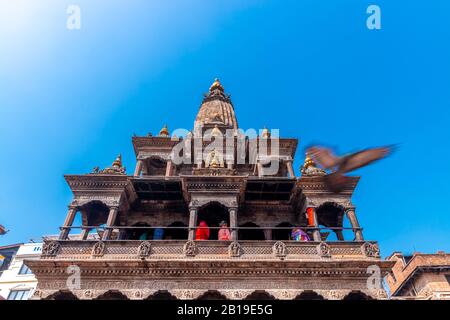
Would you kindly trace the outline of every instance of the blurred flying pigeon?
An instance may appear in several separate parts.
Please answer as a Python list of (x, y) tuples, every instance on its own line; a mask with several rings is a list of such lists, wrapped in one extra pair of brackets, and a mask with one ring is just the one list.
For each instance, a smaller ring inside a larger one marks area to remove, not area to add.
[(4, 235), (10, 230), (6, 230), (6, 228), (2, 225), (0, 225), (0, 235)]
[(365, 166), (369, 164), (385, 157), (392, 153), (393, 146), (386, 146), (367, 149), (339, 157), (334, 155), (331, 149), (320, 146), (313, 146), (307, 149), (307, 153), (321, 166), (325, 169), (331, 170), (333, 172), (324, 177), (329, 189), (334, 192), (337, 193), (341, 192), (350, 181), (349, 177), (345, 176), (344, 174)]

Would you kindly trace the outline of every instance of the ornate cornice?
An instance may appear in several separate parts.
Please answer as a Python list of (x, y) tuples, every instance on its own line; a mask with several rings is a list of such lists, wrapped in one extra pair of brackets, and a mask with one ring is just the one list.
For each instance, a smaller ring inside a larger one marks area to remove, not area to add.
[[(303, 193), (307, 196), (312, 195), (324, 194), (331, 195), (335, 194), (329, 190), (326, 185), (325, 181), (324, 176), (301, 176), (301, 178), (297, 180), (297, 186), (302, 189)], [(360, 178), (358, 177), (349, 177), (351, 182), (340, 194), (347, 196), (352, 196), (354, 189), (355, 189)]]
[(221, 275), (241, 277), (246, 276), (277, 276), (288, 277), (309, 276), (313, 277), (320, 276), (328, 277), (333, 276), (359, 277), (368, 278), (367, 267), (375, 265), (379, 266), (386, 273), (392, 264), (385, 261), (346, 261), (345, 266), (341, 262), (328, 260), (295, 262), (286, 260), (268, 261), (256, 261), (249, 264), (234, 260), (224, 261), (197, 261), (186, 259), (175, 261), (160, 261), (156, 262), (144, 261), (138, 258), (133, 261), (107, 260), (85, 260), (81, 261), (59, 260), (28, 260), (29, 265), (38, 277), (45, 277), (49, 276), (67, 278), (67, 267), (74, 264), (81, 268), (81, 276), (111, 277), (112, 281), (116, 275), (129, 276), (139, 276), (143, 275), (165, 277), (173, 277), (214, 276)]
[(172, 139), (171, 137), (161, 137), (157, 136), (151, 137), (140, 137), (136, 136), (132, 137), (132, 141), (134, 149), (136, 156), (138, 156), (139, 152), (143, 150), (146, 150), (154, 148), (160, 148), (170, 150), (183, 139), (181, 138)]
[(87, 175), (64, 175), (65, 179), (72, 190), (73, 191), (82, 191), (95, 189), (98, 190), (102, 189), (105, 190), (112, 190), (123, 189), (129, 184), (128, 177), (124, 175), (109, 175), (103, 174), (99, 175), (93, 174), (89, 174)]

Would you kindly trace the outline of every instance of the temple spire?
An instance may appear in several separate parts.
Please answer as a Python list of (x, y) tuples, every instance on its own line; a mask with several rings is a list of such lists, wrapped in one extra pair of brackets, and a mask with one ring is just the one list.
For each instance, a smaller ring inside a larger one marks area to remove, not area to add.
[(217, 125), (222, 132), (227, 129), (237, 129), (238, 127), (237, 121), (233, 106), (229, 95), (225, 92), (220, 80), (216, 78), (209, 88), (209, 92), (205, 94), (199, 111), (194, 122), (194, 135), (202, 134), (201, 130), (213, 129)]

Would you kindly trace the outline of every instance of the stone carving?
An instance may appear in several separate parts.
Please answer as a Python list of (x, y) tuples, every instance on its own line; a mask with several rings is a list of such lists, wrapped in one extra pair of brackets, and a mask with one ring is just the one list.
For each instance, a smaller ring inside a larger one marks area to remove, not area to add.
[(142, 291), (138, 290), (133, 293), (133, 297), (137, 299), (141, 299), (143, 296), (143, 295)]
[(40, 290), (35, 290), (35, 292), (33, 294), (33, 298), (40, 298), (38, 299), (42, 298), (43, 294), (44, 293)]
[(218, 289), (219, 292), (227, 297), (227, 299), (234, 300), (238, 300), (243, 299), (247, 296), (252, 292), (255, 290), (253, 289), (239, 289), (235, 288), (237, 289), (228, 289), (224, 290), (222, 289)]
[(237, 242), (232, 242), (229, 246), (228, 252), (230, 257), (239, 257), (242, 253), (242, 249), (239, 243)]
[(184, 299), (193, 299), (194, 297), (194, 293), (192, 291), (188, 290), (184, 290), (181, 295), (181, 298)]
[(281, 289), (279, 290), (268, 290), (268, 293), (275, 297), (276, 299), (289, 300), (293, 299), (295, 295), (295, 292), (292, 290), (285, 290)]
[(273, 254), (277, 257), (278, 257), (282, 258), (286, 256), (287, 252), (286, 246), (285, 243), (281, 242), (282, 241), (277, 241), (273, 246)]
[(239, 290), (236, 290), (232, 292), (232, 297), (236, 299), (242, 299), (244, 298), (244, 294), (243, 292)]
[(44, 243), (42, 250), (42, 255), (45, 256), (56, 256), (60, 248), (60, 243), (57, 241), (50, 241), (52, 242)]
[(164, 161), (166, 161), (170, 159), (171, 157), (170, 153), (166, 152), (158, 152), (152, 151), (154, 152), (148, 152), (140, 151), (138, 156), (137, 159), (139, 160), (156, 159), (160, 159)]
[(372, 257), (376, 258), (380, 256), (380, 253), (378, 245), (373, 243), (367, 242), (365, 242), (362, 246), (362, 252), (368, 257)]
[(150, 254), (151, 250), (151, 243), (147, 241), (145, 241), (141, 243), (138, 248), (138, 253), (137, 253), (139, 258), (144, 259)]
[(103, 203), (104, 204), (108, 207), (116, 207), (120, 206), (121, 202), (121, 198), (120, 195), (116, 196), (110, 196), (100, 195), (88, 196), (82, 195), (80, 196), (76, 196), (74, 200), (71, 202), (71, 206), (78, 207), (80, 207), (94, 201), (98, 201)]
[(293, 297), (293, 295), (291, 291), (283, 290), (282, 290), (280, 294), (280, 296), (284, 299), (292, 299)]
[(192, 170), (192, 174), (198, 176), (230, 176), (235, 175), (237, 174), (236, 170), (220, 167), (215, 167), (209, 166), (211, 167), (203, 168), (195, 168)]
[(339, 300), (343, 299), (345, 293), (343, 291), (337, 290), (329, 290), (326, 294), (327, 298), (330, 300)]
[(378, 289), (374, 295), (377, 299), (386, 299), (388, 298), (387, 295), (386, 291), (383, 289)]
[(92, 172), (92, 174), (96, 174), (100, 173), (100, 168), (97, 166), (95, 166), (92, 170), (91, 174)]
[(330, 247), (327, 243), (323, 242), (322, 242), (317, 246), (318, 254), (322, 257), (331, 257), (331, 254)]
[(104, 255), (105, 247), (105, 243), (102, 241), (97, 241), (93, 247), (92, 252), (92, 256), (95, 257), (100, 257)]
[(91, 299), (93, 296), (93, 291), (91, 290), (85, 290), (83, 294), (84, 297), (87, 298)]
[(195, 242), (193, 241), (188, 241), (184, 246), (183, 251), (186, 256), (195, 256), (197, 252), (197, 247)]
[(431, 299), (433, 296), (434, 295), (432, 290), (431, 290), (427, 288), (424, 289), (423, 289), (419, 292), (419, 296), (421, 296), (427, 299)]

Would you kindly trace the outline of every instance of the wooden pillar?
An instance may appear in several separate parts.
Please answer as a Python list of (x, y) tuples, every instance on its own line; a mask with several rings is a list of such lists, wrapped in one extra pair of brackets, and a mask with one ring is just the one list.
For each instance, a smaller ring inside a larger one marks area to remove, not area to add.
[(261, 177), (263, 176), (263, 167), (262, 163), (258, 161), (257, 164), (257, 166), (258, 176)]
[(136, 166), (134, 174), (134, 176), (140, 176), (142, 171), (143, 165), (143, 160), (138, 160)]
[(355, 213), (355, 209), (353, 208), (347, 208), (346, 211), (347, 216), (350, 222), (353, 229), (353, 231), (355, 235), (355, 240), (358, 241), (364, 241), (361, 229)]
[(81, 240), (87, 240), (88, 235), (91, 229), (87, 228), (83, 228), (80, 235)]
[(293, 168), (292, 160), (290, 159), (289, 161), (288, 159), (286, 163), (287, 167), (287, 168), (290, 178), (295, 178), (295, 176)]
[(316, 241), (321, 241), (321, 238), (318, 222), (316, 211), (316, 208), (312, 207), (308, 207), (307, 209), (308, 225), (310, 227), (314, 227), (313, 232), (313, 240)]
[(190, 207), (189, 210), (189, 215), (190, 213), (189, 220), (189, 229), (188, 240), (195, 240), (195, 236), (197, 221), (197, 216), (198, 208), (196, 207)]
[(173, 164), (172, 160), (169, 159), (167, 162), (166, 168), (166, 172), (165, 175), (168, 176), (172, 176), (173, 172)]
[(265, 240), (272, 240), (272, 229), (265, 229), (263, 230), (264, 232)]
[(69, 233), (75, 217), (77, 212), (77, 208), (78, 207), (70, 205), (68, 211), (66, 218), (64, 222), (64, 224), (60, 233), (59, 239), (62, 240), (68, 239), (67, 238)]
[(233, 159), (228, 159), (226, 163), (227, 163), (227, 168), (231, 170), (233, 169), (234, 163)]
[(118, 207), (116, 206), (111, 206), (110, 209), (106, 225), (106, 228), (103, 234), (102, 240), (109, 240), (112, 232), (112, 227), (113, 227), (117, 217), (118, 211)]
[(82, 228), (80, 234), (80, 239), (83, 240), (87, 240), (89, 232), (93, 229), (85, 227), (89, 225), (88, 224), (87, 214), (85, 210), (80, 210), (82, 221)]
[(336, 236), (339, 241), (343, 241), (344, 239), (344, 238), (342, 230), (335, 230), (335, 232)]
[(237, 208), (230, 208), (228, 209), (229, 213), (229, 215), (231, 234), (231, 241), (237, 241), (238, 239), (238, 230), (236, 229), (237, 225)]

